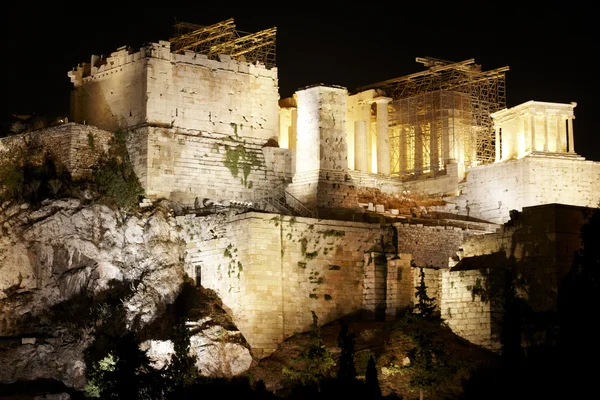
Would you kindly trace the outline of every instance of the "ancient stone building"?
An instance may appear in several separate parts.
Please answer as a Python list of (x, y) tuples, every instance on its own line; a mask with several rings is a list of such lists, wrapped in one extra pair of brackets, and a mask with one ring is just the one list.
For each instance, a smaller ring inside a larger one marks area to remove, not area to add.
[[(426, 70), (352, 91), (340, 86), (319, 84), (299, 89), (292, 98), (279, 99), (277, 69), (273, 62), (275, 29), (241, 36), (231, 20), (206, 27), (178, 24), (178, 34), (168, 41), (155, 42), (136, 50), (123, 46), (106, 58), (94, 56), (68, 73), (73, 83), (71, 121), (109, 131), (125, 131), (128, 149), (137, 174), (149, 199), (168, 198), (190, 206), (202, 207), (202, 200), (225, 207), (244, 204), (250, 213), (177, 216), (178, 227), (186, 236), (188, 274), (216, 292), (259, 358), (269, 355), (285, 338), (310, 326), (310, 310), (316, 311), (322, 323), (359, 311), (393, 318), (397, 312), (412, 303), (417, 276), (415, 267), (425, 267), (429, 290), (451, 328), (470, 341), (491, 348), (498, 348), (497, 310), (481, 290), (493, 284), (494, 272), (510, 263), (520, 268), (543, 259), (538, 275), (543, 283), (527, 291), (538, 310), (554, 310), (554, 300), (539, 300), (554, 290), (577, 244), (576, 233), (586, 218), (568, 219), (567, 214), (585, 215), (582, 207), (597, 207), (600, 190), (600, 163), (586, 160), (575, 153), (573, 123), (575, 104), (557, 104), (531, 101), (506, 110), (504, 77), (507, 67), (485, 72), (473, 59), (457, 62), (418, 57)], [(438, 218), (418, 218), (378, 204), (361, 204), (359, 191), (367, 189), (397, 199), (434, 197), (446, 203), (429, 209)], [(568, 221), (569, 237), (565, 248), (558, 225), (546, 226), (547, 221)], [(511, 220), (511, 210), (522, 211), (522, 219)], [(511, 222), (512, 228), (499, 225)]]

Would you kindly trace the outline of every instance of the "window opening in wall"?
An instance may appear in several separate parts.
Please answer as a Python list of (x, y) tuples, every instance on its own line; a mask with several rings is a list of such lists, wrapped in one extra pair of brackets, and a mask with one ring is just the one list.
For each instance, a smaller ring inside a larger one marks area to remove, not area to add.
[(195, 272), (196, 277), (195, 282), (196, 280), (196, 286), (201, 286), (201, 265), (198, 265), (194, 268), (196, 269)]

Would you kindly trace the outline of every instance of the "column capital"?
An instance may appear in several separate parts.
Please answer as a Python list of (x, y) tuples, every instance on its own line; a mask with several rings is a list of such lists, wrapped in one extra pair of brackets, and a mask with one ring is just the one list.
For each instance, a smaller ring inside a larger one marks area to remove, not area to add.
[(373, 98), (372, 101), (379, 104), (384, 103), (386, 104), (393, 100), (393, 98), (382, 96), (378, 96), (380, 97)]

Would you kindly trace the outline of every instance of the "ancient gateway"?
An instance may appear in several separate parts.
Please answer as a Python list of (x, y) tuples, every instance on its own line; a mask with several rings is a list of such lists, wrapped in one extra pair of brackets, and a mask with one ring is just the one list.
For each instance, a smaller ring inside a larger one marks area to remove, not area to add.
[[(499, 348), (499, 311), (492, 300), (494, 283), (506, 280), (507, 267), (514, 267), (522, 275), (523, 291), (534, 311), (549, 312), (556, 310), (556, 286), (570, 264), (588, 208), (597, 206), (600, 192), (600, 164), (580, 157), (575, 150), (573, 126), (575, 103), (564, 104), (530, 101), (507, 110), (505, 103), (505, 74), (509, 67), (486, 71), (472, 59), (456, 62), (417, 57), (424, 70), (410, 75), (370, 85), (352, 92), (342, 86), (318, 84), (299, 89), (291, 98), (280, 99), (275, 55), (275, 28), (247, 35), (238, 32), (232, 19), (208, 26), (179, 23), (175, 37), (134, 50), (123, 45), (105, 59), (94, 55), (68, 73), (73, 85), (70, 124), (59, 127), (62, 137), (81, 142), (82, 125), (93, 126), (98, 137), (118, 131), (126, 132), (128, 150), (148, 199), (168, 198), (198, 210), (206, 205), (249, 208), (247, 213), (179, 216), (176, 221), (187, 234), (187, 273), (218, 293), (257, 357), (269, 356), (284, 339), (310, 326), (312, 309), (323, 323), (361, 310), (391, 317), (414, 300), (415, 267), (425, 267), (428, 287), (448, 325), (463, 338), (492, 349)], [(407, 198), (438, 199), (438, 204), (408, 215), (383, 199), (399, 201)], [(366, 192), (375, 196), (373, 201), (362, 201)], [(75, 152), (62, 155), (68, 162)]]

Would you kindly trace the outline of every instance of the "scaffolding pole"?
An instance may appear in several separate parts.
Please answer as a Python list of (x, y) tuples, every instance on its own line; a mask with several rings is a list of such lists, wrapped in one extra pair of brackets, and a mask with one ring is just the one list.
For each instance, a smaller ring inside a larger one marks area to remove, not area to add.
[(444, 169), (447, 164), (456, 162), (463, 163), (466, 167), (492, 163), (495, 159), (495, 138), (492, 120), (490, 114), (504, 108), (506, 104), (505, 85), (505, 73), (510, 67), (504, 67), (486, 72), (472, 59), (454, 62), (427, 57), (420, 57), (415, 60), (429, 68), (424, 71), (362, 87), (357, 90), (378, 89), (395, 99), (391, 102), (390, 120), (391, 171), (393, 175), (404, 177), (413, 177), (428, 173), (435, 174)]
[(251, 63), (262, 63), (268, 68), (276, 67), (276, 27), (270, 28), (254, 33), (249, 33), (236, 30), (234, 20), (230, 19), (209, 26), (203, 26), (185, 22), (179, 22), (174, 25), (175, 33), (170, 40), (172, 51), (176, 53), (191, 51), (208, 56), (211, 59), (217, 59), (220, 54), (228, 55), (236, 60)]

